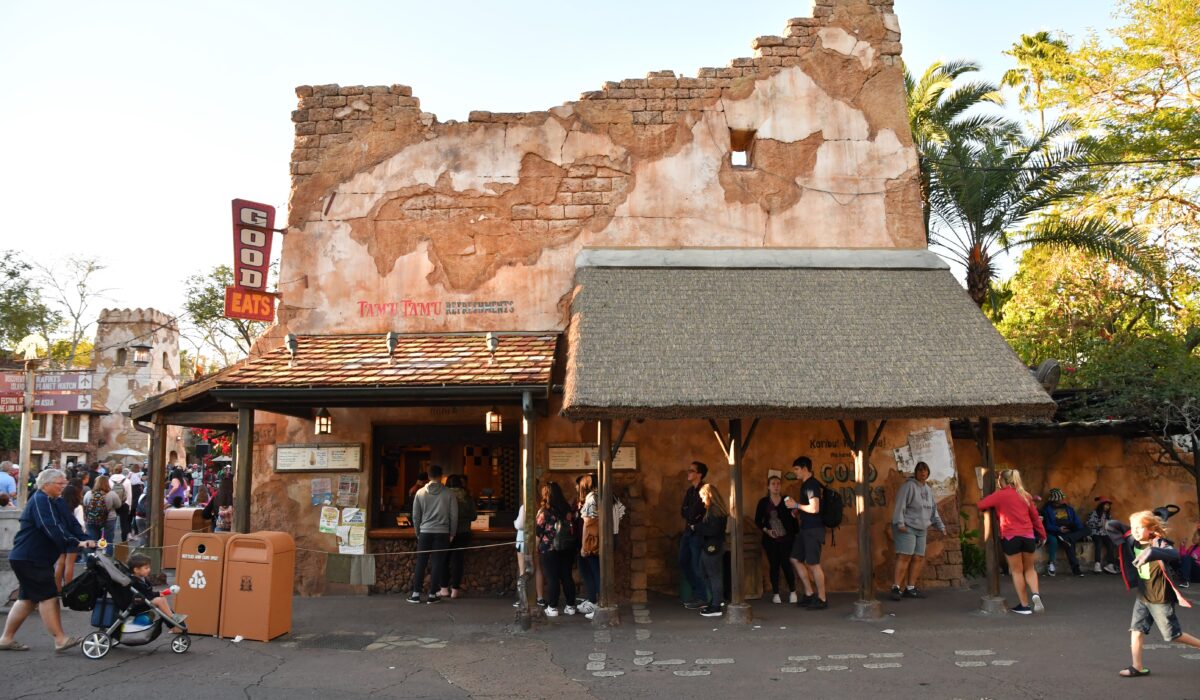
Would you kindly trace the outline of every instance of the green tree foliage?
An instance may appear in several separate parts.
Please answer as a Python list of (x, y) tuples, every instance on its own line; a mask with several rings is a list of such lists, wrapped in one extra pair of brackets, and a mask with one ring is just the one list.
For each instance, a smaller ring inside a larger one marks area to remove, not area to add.
[(1018, 97), (1024, 109), (1038, 112), (1038, 131), (1044, 131), (1046, 102), (1044, 92), (1058, 76), (1062, 75), (1068, 47), (1064, 40), (1046, 31), (1040, 31), (1032, 35), (1023, 35), (1006, 54), (1016, 59), (1018, 66), (1004, 73), (1000, 84), (1018, 89)]
[(19, 450), (21, 422), (21, 417), (4, 414), (0, 414), (0, 452)]
[(61, 316), (44, 303), (36, 281), (36, 275), (32, 266), (23, 260), (17, 252), (9, 250), (0, 255), (0, 348), (12, 350), (23, 337), (35, 333), (47, 337), (61, 324)]
[[(219, 265), (207, 274), (194, 274), (186, 280), (185, 316), (192, 327), (190, 335), (193, 343), (199, 348), (204, 348), (220, 359), (222, 366), (227, 366), (248, 354), (254, 341), (270, 324), (262, 322), (225, 318), (224, 313), (225, 288), (233, 285), (233, 273), (228, 265)], [(201, 359), (198, 353), (192, 362)]]

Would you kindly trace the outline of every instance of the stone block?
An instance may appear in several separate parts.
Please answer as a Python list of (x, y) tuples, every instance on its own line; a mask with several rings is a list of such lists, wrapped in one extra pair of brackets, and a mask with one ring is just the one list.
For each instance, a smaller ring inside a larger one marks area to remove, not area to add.
[(646, 557), (648, 548), (645, 542), (638, 543), (634, 543), (631, 550), (633, 558), (638, 559)]
[(386, 94), (389, 92), (389, 88), (386, 86), (368, 86), (364, 88), (364, 93), (370, 95), (381, 94)]
[(340, 87), (335, 84), (327, 84), (325, 85), (313, 86), (313, 96), (322, 97), (334, 95), (338, 95)]
[(653, 111), (662, 111), (665, 107), (665, 99), (649, 99), (644, 101), (644, 110)]
[(308, 175), (317, 172), (318, 166), (318, 162), (309, 160), (310, 161), (300, 161), (295, 164), (295, 173), (303, 175)]
[(644, 572), (632, 572), (630, 575), (630, 586), (635, 590), (644, 590), (647, 586), (647, 574)]
[(319, 146), (319, 137), (315, 135), (298, 136), (295, 140), (295, 147), (299, 149), (312, 149)]
[(620, 106), (625, 109), (633, 112), (645, 110), (647, 101), (645, 99), (637, 98), (620, 100)]
[(577, 219), (590, 218), (594, 212), (592, 205), (569, 205), (564, 207), (564, 214), (567, 219)]
[(893, 55), (898, 56), (902, 54), (902, 46), (900, 42), (896, 41), (885, 41), (880, 44), (880, 53), (887, 55)]
[(537, 214), (538, 218), (546, 220), (558, 220), (564, 218), (563, 206), (559, 205), (542, 205), (537, 207)]
[(662, 117), (661, 112), (645, 111), (633, 112), (633, 123), (643, 125), (653, 125), (662, 123)]
[(603, 192), (612, 190), (612, 180), (609, 178), (592, 178), (584, 181), (584, 191), (598, 191)]
[(372, 131), (393, 131), (396, 127), (396, 122), (393, 120), (381, 119), (373, 122), (371, 128)]
[(782, 66), (782, 61), (781, 57), (769, 56), (771, 57), (764, 57), (759, 60), (760, 65), (768, 67), (778, 67)]
[(398, 96), (387, 93), (374, 93), (369, 96), (370, 104), (377, 107), (389, 107), (396, 106), (398, 102)]
[(626, 79), (621, 81), (620, 82), (620, 87), (636, 89), (646, 87), (646, 81), (643, 79)]
[(301, 98), (298, 103), (298, 108), (301, 109), (306, 110), (314, 108), (319, 108), (321, 105), (321, 100), (324, 98), (310, 96), (310, 97)]
[(337, 133), (335, 134), (329, 134), (320, 136), (321, 141), (320, 144), (322, 148), (325, 148), (348, 142), (353, 137), (349, 134), (343, 133)]
[(342, 125), (340, 121), (324, 120), (316, 123), (316, 133), (324, 135), (341, 133), (342, 129)]
[(399, 96), (397, 103), (397, 107), (403, 109), (420, 110), (420, 102), (419, 98), (408, 96)]
[(412, 89), (410, 86), (402, 85), (392, 85), (390, 88), (390, 93), (396, 95), (406, 97), (412, 96)]
[(677, 122), (680, 117), (680, 112), (673, 110), (664, 110), (662, 113), (662, 124), (672, 124)]
[(580, 94), (580, 100), (590, 100), (605, 99), (608, 95), (602, 90), (598, 91), (588, 91)]
[(636, 603), (648, 603), (648, 595), (646, 590), (642, 589), (635, 589), (631, 591), (630, 598), (631, 602)]
[(635, 92), (636, 97), (647, 99), (659, 99), (663, 98), (665, 94), (664, 89), (660, 88), (637, 88)]
[(342, 86), (339, 92), (343, 96), (349, 96), (360, 95), (364, 93), (364, 86)]
[(317, 133), (316, 129), (317, 125), (315, 122), (304, 122), (296, 125), (295, 132), (297, 136), (315, 135)]
[(308, 110), (308, 117), (310, 121), (323, 121), (333, 119), (333, 109), (322, 107)]
[(311, 97), (313, 94), (313, 90), (312, 86), (302, 85), (304, 86), (297, 86), (295, 89), (295, 93), (298, 98), (302, 98)]
[(751, 41), (751, 48), (755, 50), (767, 47), (784, 45), (784, 38), (777, 36), (760, 36)]
[(308, 121), (309, 119), (308, 110), (294, 110), (291, 114), (291, 120), (296, 123)]
[(654, 78), (651, 78), (646, 81), (648, 87), (653, 88), (668, 89), (678, 87), (678, 82), (676, 78), (672, 77), (668, 78), (664, 77), (658, 77)]
[(634, 572), (646, 572), (646, 563), (645, 559), (639, 559), (635, 558), (634, 560), (630, 562), (630, 570)]
[(575, 178), (566, 178), (560, 182), (559, 190), (565, 192), (580, 192), (584, 191), (585, 185), (583, 179)]
[(626, 99), (635, 97), (635, 92), (633, 89), (625, 88), (618, 88), (610, 89), (606, 89), (607, 97), (611, 99)]
[(573, 165), (569, 167), (567, 173), (569, 177), (577, 178), (580, 177), (591, 177), (596, 175), (596, 169), (595, 165), (583, 164), (580, 165)]
[(963, 578), (962, 567), (960, 564), (943, 564), (936, 567), (938, 578), (944, 580), (958, 578)]
[(514, 205), (511, 210), (511, 217), (515, 220), (526, 220), (536, 218), (537, 214), (537, 208), (535, 205), (527, 204), (521, 205)]
[(347, 102), (345, 97), (340, 95), (336, 95), (334, 96), (325, 96), (322, 100), (322, 107), (334, 108), (346, 106)]
[(920, 588), (931, 589), (950, 588), (950, 582), (945, 580), (937, 579), (922, 579), (920, 583)]
[(572, 203), (579, 205), (600, 205), (606, 203), (606, 197), (605, 193), (599, 192), (580, 192), (572, 195)]
[(490, 112), (476, 110), (478, 111), (470, 111), (468, 118), (468, 122), (485, 123), (490, 123), (494, 121), (494, 115)]

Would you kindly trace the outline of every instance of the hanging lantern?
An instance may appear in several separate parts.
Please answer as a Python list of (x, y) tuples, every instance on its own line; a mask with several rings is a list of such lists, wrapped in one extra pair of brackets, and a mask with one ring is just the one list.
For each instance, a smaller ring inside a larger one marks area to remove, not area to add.
[(502, 432), (502, 416), (493, 406), (492, 410), (488, 411), (485, 416), (485, 428), (487, 433), (498, 433)]
[(314, 434), (319, 435), (328, 435), (332, 433), (332, 417), (327, 408), (320, 408), (316, 415), (314, 423)]
[(151, 361), (151, 354), (152, 346), (143, 344), (131, 346), (133, 350), (133, 364), (139, 366), (148, 366)]

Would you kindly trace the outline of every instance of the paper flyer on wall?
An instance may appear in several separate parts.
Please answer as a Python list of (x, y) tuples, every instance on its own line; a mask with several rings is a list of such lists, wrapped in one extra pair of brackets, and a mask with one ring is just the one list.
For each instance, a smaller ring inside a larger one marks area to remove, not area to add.
[(344, 508), (342, 511), (342, 517), (341, 521), (343, 525), (365, 525), (365, 510), (357, 508)]
[(340, 507), (357, 507), (359, 504), (359, 493), (360, 483), (358, 475), (340, 475), (338, 481), (338, 485), (336, 505)]
[(320, 505), (332, 505), (332, 483), (330, 478), (315, 478), (311, 480), (311, 504), (315, 506)]
[(337, 533), (339, 550), (339, 554), (361, 555), (365, 553), (364, 549), (365, 541), (365, 526), (361, 525), (342, 525), (337, 527)]
[(336, 507), (328, 506), (321, 507), (319, 527), (319, 533), (336, 534), (338, 526), (340, 513)]

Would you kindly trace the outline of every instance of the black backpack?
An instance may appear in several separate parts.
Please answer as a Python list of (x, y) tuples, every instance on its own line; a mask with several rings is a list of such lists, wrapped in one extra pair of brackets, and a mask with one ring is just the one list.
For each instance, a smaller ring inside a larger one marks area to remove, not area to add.
[(95, 572), (88, 570), (65, 585), (61, 593), (62, 604), (69, 609), (77, 611), (92, 611), (97, 601), (103, 598), (105, 593), (98, 576)]
[(554, 527), (554, 533), (551, 545), (552, 551), (571, 551), (578, 548), (572, 525), (564, 517), (557, 520)]
[(836, 536), (835, 531), (843, 522), (845, 504), (840, 492), (822, 484), (821, 490), (819, 515), (825, 528), (830, 532), (832, 545), (836, 545)]

